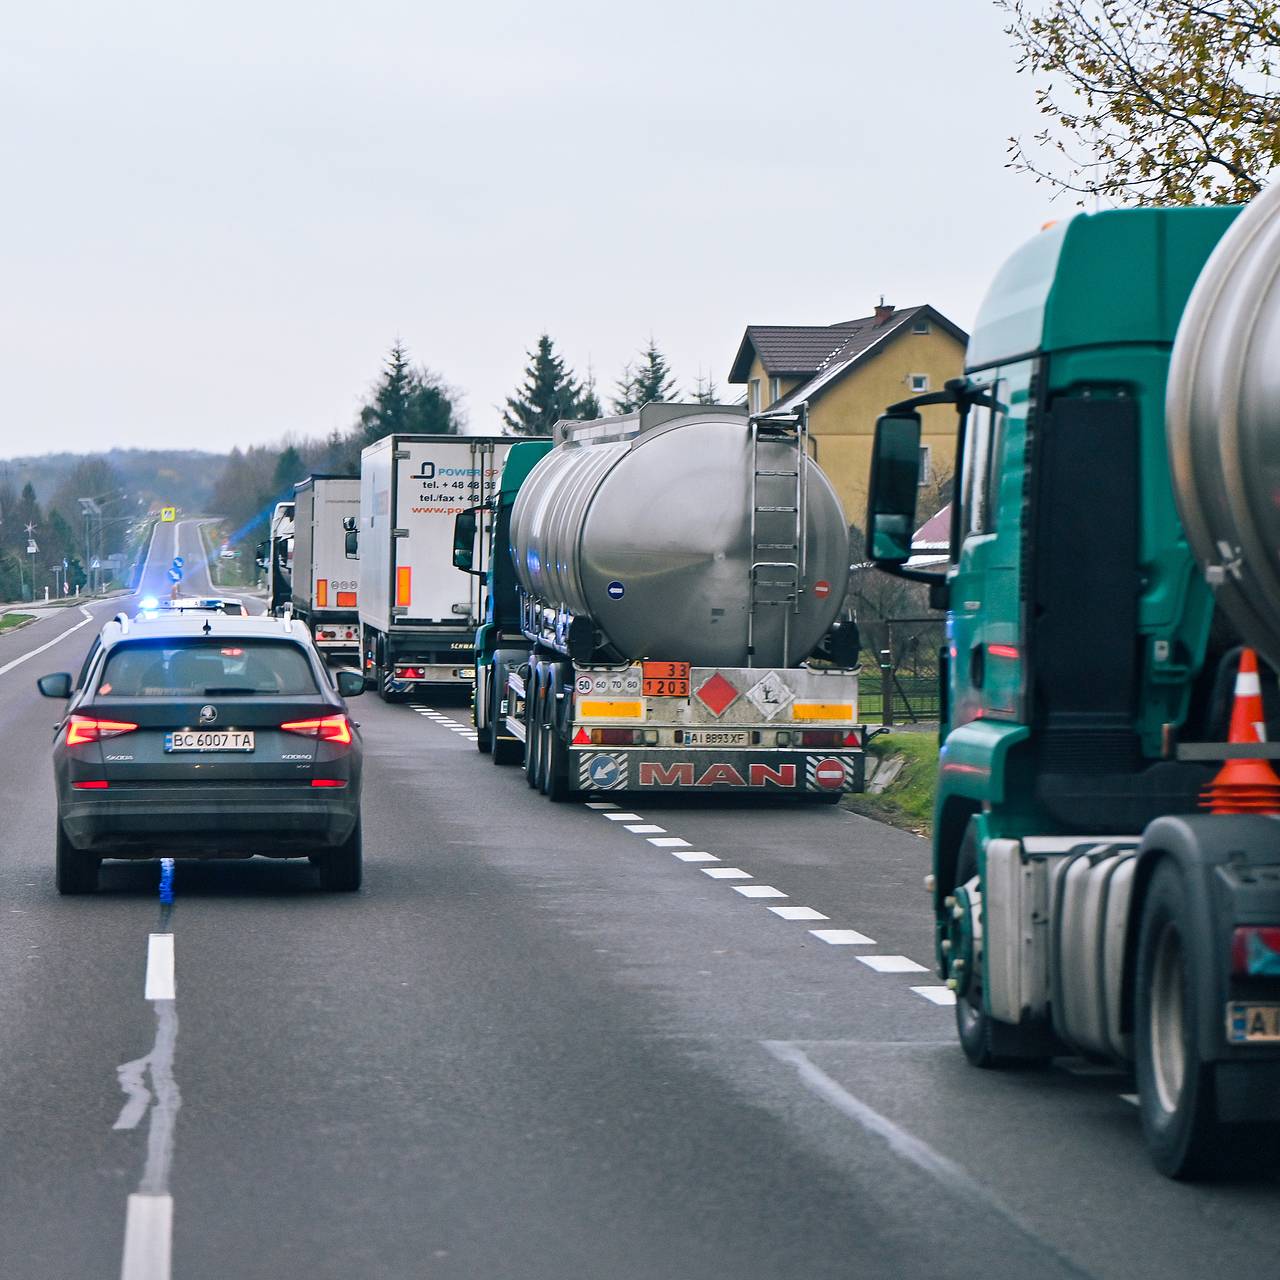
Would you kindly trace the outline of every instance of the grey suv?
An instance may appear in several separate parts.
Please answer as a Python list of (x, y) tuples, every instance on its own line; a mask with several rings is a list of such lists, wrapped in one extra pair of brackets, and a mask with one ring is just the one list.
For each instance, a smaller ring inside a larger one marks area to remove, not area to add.
[(362, 677), (354, 672), (329, 673), (302, 624), (274, 618), (183, 614), (129, 619), (122, 615), (105, 626), (77, 678), (62, 672), (37, 681), (41, 694), (68, 701), (54, 736), (53, 756), (57, 794), (56, 877), (60, 893), (81, 893), (96, 890), (102, 858), (306, 856), (317, 866), (322, 886), (334, 890), (358, 890), (362, 879), (361, 738), (343, 700), (364, 690)]

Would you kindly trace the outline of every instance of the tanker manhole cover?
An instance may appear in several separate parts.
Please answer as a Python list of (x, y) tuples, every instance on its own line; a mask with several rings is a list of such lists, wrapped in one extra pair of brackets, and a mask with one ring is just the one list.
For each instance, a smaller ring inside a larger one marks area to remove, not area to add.
[(739, 692), (729, 680), (717, 672), (695, 690), (695, 696), (718, 718), (740, 696)]

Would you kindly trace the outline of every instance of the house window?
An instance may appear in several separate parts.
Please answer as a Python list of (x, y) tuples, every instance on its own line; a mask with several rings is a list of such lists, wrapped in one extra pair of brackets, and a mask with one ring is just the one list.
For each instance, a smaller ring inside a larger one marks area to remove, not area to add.
[(926, 318), (918, 318), (913, 322), (912, 329), (913, 334), (927, 334), (931, 331), (930, 326), (930, 321)]
[(761, 392), (759, 379), (751, 379), (749, 383), (749, 411), (754, 414), (760, 412), (761, 408)]
[(913, 393), (920, 393), (929, 391), (929, 374), (914, 373), (909, 375), (910, 386)]
[(781, 386), (781, 378), (778, 376), (771, 376), (769, 383), (769, 403), (775, 402), (780, 398), (782, 393)]
[(931, 453), (931, 446), (920, 446), (919, 453), (919, 484), (921, 488), (932, 484)]

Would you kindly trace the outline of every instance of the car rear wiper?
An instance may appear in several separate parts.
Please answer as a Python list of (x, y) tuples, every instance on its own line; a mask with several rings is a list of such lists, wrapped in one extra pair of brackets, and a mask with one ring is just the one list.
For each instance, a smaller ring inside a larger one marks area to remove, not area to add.
[(205, 696), (234, 696), (253, 695), (259, 692), (256, 688), (244, 686), (215, 686), (204, 688), (203, 692)]

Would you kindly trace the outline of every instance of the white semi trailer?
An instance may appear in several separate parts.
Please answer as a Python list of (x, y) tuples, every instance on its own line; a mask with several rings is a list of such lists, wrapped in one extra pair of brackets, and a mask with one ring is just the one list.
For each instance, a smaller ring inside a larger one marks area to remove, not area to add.
[(357, 476), (314, 475), (295, 485), (292, 590), (293, 613), (309, 627), (318, 648), (327, 655), (358, 654), (360, 646), (357, 564), (345, 555), (345, 520), (359, 516), (360, 482)]

